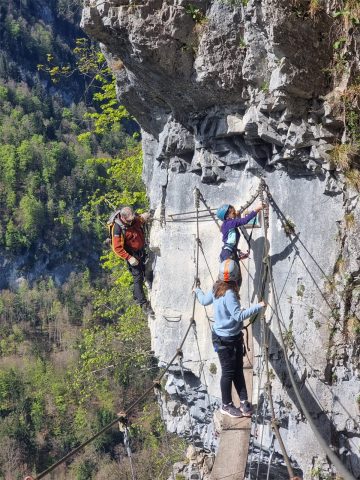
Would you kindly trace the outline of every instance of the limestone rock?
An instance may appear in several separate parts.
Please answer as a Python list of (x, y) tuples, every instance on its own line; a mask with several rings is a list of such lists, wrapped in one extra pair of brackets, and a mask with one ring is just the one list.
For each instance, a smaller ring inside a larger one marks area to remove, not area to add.
[[(325, 12), (334, 8), (329, 0), (313, 19), (308, 13), (308, 2), (281, 0), (249, 0), (246, 6), (239, 2), (193, 0), (191, 4), (198, 9), (197, 17), (191, 16), (186, 0), (145, 0), (141, 3), (122, 0), (87, 2), (83, 15), (83, 26), (88, 33), (100, 41), (116, 76), (119, 99), (141, 124), (144, 155), (144, 175), (151, 206), (160, 222), (153, 223), (150, 246), (156, 256), (151, 302), (156, 312), (156, 320), (150, 322), (153, 348), (162, 366), (173, 356), (193, 314), (192, 288), (198, 267), (203, 289), (210, 289), (217, 274), (221, 238), (217, 226), (209, 212), (226, 202), (239, 206), (257, 191), (260, 177), (265, 178), (270, 194), (268, 244), (276, 293), (269, 284), (266, 292), (272, 305), (279, 300), (289, 355), (302, 395), (323, 437), (335, 448), (344, 463), (360, 476), (358, 453), (358, 407), (355, 400), (359, 387), (357, 319), (360, 313), (358, 247), (360, 211), (356, 181), (335, 171), (329, 151), (343, 138), (344, 126), (335, 107), (339, 91), (330, 96), (327, 72), (333, 62), (334, 19)], [(195, 307), (196, 333), (192, 331), (183, 347), (186, 368), (184, 382), (177, 364), (167, 374), (163, 414), (169, 430), (194, 441), (196, 446), (216, 451), (221, 422), (216, 410), (221, 401), (219, 387), (220, 367), (211, 343), (212, 310)], [(279, 332), (273, 315), (269, 314), (269, 346), (275, 409), (289, 454), (302, 478), (310, 480), (312, 467), (319, 466), (326, 475), (333, 474), (298, 404), (285, 367)], [(254, 367), (255, 396), (253, 402), (258, 410), (257, 436), (263, 439), (262, 448), (254, 442), (251, 448), (266, 476), (268, 459), (272, 458), (272, 480), (288, 478), (278, 443), (272, 441), (271, 416), (264, 394), (263, 332), (256, 322), (253, 327), (255, 360)], [(259, 228), (253, 228), (251, 260), (243, 268), (241, 300), (244, 306), (256, 300), (263, 270), (264, 235), (261, 218)], [(198, 226), (202, 249), (197, 260), (197, 230), (193, 190), (199, 188), (206, 203)], [(242, 236), (240, 248), (248, 248)], [(359, 53), (354, 51), (355, 61), (359, 63)], [(178, 471), (188, 475), (186, 468)]]

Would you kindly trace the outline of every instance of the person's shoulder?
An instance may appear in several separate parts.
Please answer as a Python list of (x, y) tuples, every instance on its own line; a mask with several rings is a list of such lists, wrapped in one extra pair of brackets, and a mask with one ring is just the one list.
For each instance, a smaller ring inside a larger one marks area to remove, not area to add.
[(232, 289), (228, 289), (225, 294), (225, 296), (227, 299), (237, 301), (237, 296), (233, 290)]
[(229, 229), (230, 223), (233, 220), (229, 219), (228, 220), (224, 220), (224, 221), (221, 226), (221, 231), (223, 232)]
[(123, 233), (122, 230), (122, 229), (119, 223), (115, 222), (114, 225), (113, 230), (113, 234), (119, 236)]
[(234, 289), (233, 291), (230, 287), (227, 291), (226, 289), (225, 295), (230, 296), (235, 296), (235, 294)]
[(138, 225), (142, 226), (144, 224), (144, 220), (141, 216), (141, 215), (136, 214), (134, 220), (133, 225)]

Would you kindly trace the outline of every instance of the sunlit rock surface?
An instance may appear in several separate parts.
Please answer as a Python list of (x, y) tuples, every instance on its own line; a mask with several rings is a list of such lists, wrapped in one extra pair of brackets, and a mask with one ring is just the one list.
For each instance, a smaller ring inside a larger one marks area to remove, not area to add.
[[(138, 120), (143, 130), (144, 177), (155, 216), (151, 233), (155, 278), (151, 296), (157, 319), (150, 321), (153, 349), (164, 366), (175, 353), (193, 315), (193, 288), (197, 259), (197, 229), (194, 212), (194, 189), (198, 188), (209, 207), (215, 208), (226, 202), (240, 207), (257, 191), (262, 176), (272, 196), (269, 214), (269, 249), (275, 286), (268, 291), (270, 306), (277, 300), (287, 350), (302, 398), (322, 435), (354, 475), (359, 475), (359, 329), (359, 204), (357, 192), (332, 165), (330, 151), (343, 136), (343, 125), (332, 104), (327, 69), (331, 68), (333, 39), (332, 18), (324, 9), (314, 19), (307, 15), (305, 2), (273, 1), (249, 1), (246, 7), (239, 2), (214, 1), (152, 0), (142, 2), (100, 1), (88, 3), (83, 12), (83, 25), (87, 32), (100, 41), (116, 76), (120, 100)], [(184, 434), (209, 450), (217, 449), (210, 405), (219, 404), (219, 365), (211, 344), (212, 309), (195, 308), (196, 334), (192, 327), (183, 348), (183, 376), (178, 362), (172, 367), (165, 386), (163, 414), (171, 431)], [(272, 309), (268, 308), (266, 317), (270, 327), (269, 347), (274, 404), (282, 435), (289, 455), (308, 480), (317, 471), (325, 474), (332, 471), (300, 408), (286, 371), (278, 328)], [(254, 404), (258, 405), (258, 420), (251, 445), (251, 472), (261, 456), (261, 469), (266, 477), (268, 459), (272, 449), (271, 415), (265, 389), (266, 376), (263, 358), (263, 333), (260, 323), (254, 323)], [(221, 239), (217, 224), (202, 211), (199, 226), (199, 272), (202, 288), (211, 288), (217, 272)], [(241, 300), (244, 306), (256, 301), (263, 269), (264, 230), (262, 218), (252, 235), (250, 260), (244, 261)], [(274, 447), (277, 467), (270, 471), (270, 478), (287, 478), (286, 470), (281, 467), (281, 450), (275, 440)], [(354, 63), (360, 57), (355, 50)]]

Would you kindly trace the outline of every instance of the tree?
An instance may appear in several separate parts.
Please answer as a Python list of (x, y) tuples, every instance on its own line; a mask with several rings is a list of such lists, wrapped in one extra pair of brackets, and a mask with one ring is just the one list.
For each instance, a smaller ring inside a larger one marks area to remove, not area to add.
[(44, 206), (40, 200), (36, 199), (33, 195), (25, 194), (20, 201), (19, 210), (20, 225), (30, 242), (41, 236), (42, 230), (44, 228), (46, 219)]

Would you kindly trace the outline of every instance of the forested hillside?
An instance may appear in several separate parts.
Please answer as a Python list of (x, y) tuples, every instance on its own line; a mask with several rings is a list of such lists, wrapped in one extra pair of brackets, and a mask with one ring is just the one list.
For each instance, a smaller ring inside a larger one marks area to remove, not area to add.
[[(155, 372), (146, 322), (139, 308), (133, 304), (128, 273), (103, 244), (107, 234), (105, 222), (114, 205), (131, 204), (140, 210), (146, 208), (146, 198), (141, 178), (141, 152), (138, 140), (128, 133), (134, 125), (125, 110), (116, 103), (114, 82), (97, 47), (90, 44), (77, 26), (80, 13), (79, 2), (30, 0), (2, 1), (0, 6), (0, 378), (0, 479), (17, 479), (28, 473), (41, 472), (108, 422), (147, 386)], [(130, 468), (126, 461), (121, 434), (115, 430), (103, 436), (69, 465), (62, 465), (51, 478), (77, 479), (128, 478)], [(167, 470), (180, 451), (179, 446), (158, 458), (158, 452), (162, 447), (162, 426), (156, 406), (145, 406), (145, 414), (140, 407), (137, 417), (147, 416), (146, 427), (133, 426), (133, 448), (144, 469), (139, 478), (156, 478), (162, 471), (165, 479)], [(83, 65), (92, 58), (93, 64)]]

